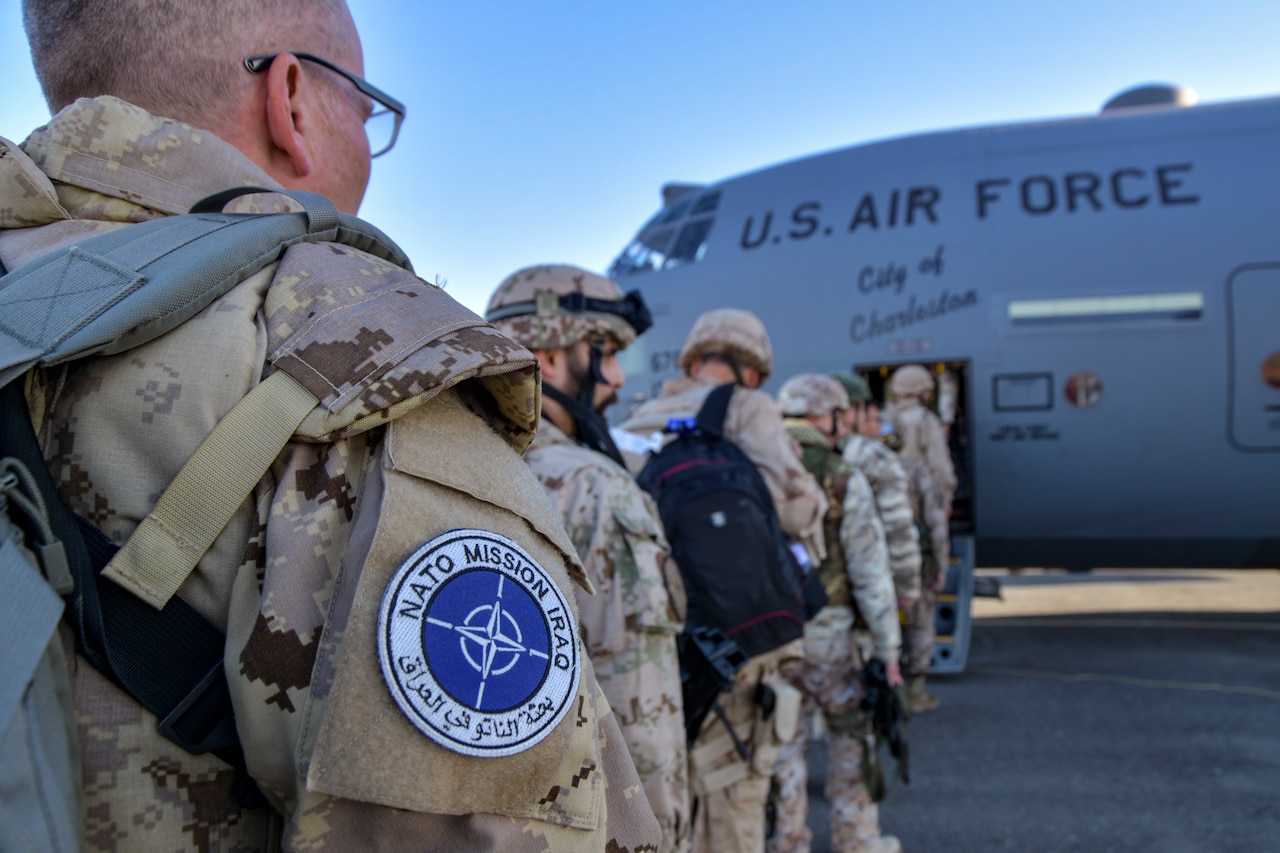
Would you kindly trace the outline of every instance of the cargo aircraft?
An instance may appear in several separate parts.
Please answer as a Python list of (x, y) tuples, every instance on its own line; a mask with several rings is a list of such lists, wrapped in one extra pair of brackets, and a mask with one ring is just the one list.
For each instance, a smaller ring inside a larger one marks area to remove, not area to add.
[(655, 395), (663, 380), (678, 375), (677, 352), (694, 319), (705, 310), (729, 306), (752, 310), (768, 325), (777, 363), (767, 391), (799, 371), (859, 370), (881, 394), (895, 365), (923, 363), (957, 391), (949, 439), (962, 478), (952, 525), (958, 543), (978, 565), (1017, 567), (1280, 567), (1280, 97), (1193, 106), (1187, 90), (1156, 86), (1123, 92), (1096, 115), (908, 136), (821, 153), (707, 185), (667, 185), (663, 205), (613, 263), (610, 274), (626, 289), (639, 288), (654, 312), (655, 326), (629, 350), (623, 401)]

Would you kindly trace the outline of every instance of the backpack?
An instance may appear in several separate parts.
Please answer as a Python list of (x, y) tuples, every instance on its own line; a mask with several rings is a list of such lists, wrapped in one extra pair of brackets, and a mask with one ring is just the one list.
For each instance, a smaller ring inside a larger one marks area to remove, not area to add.
[(693, 419), (669, 423), (667, 430), (677, 436), (649, 459), (638, 477), (639, 485), (653, 496), (687, 592), (687, 626), (717, 628), (752, 658), (802, 636), (805, 618), (800, 569), (781, 530), (772, 497), (755, 463), (723, 433), (724, 420), (735, 385), (725, 384), (712, 391)]
[[(62, 503), (46, 467), (27, 410), (23, 379), (28, 370), (94, 355), (122, 352), (165, 334), (300, 242), (343, 242), (411, 270), (407, 256), (378, 229), (340, 211), (324, 197), (304, 192), (241, 186), (198, 201), (190, 214), (163, 218), (110, 231), (47, 254), (0, 278), (0, 461), (21, 470), (25, 497), (15, 487), (19, 478), (1, 482), (0, 513), (9, 505), (0, 581), (5, 589), (31, 589), (34, 601), (52, 599), (40, 612), (56, 615), (65, 601), (65, 619), (75, 630), (77, 652), (157, 717), (160, 733), (191, 754), (213, 753), (237, 770), (237, 801), (250, 807), (266, 803), (245, 770), (223, 665), (224, 634), (173, 594), (318, 400), (280, 370), (259, 384), (228, 413), (198, 449), (129, 540), (120, 547)], [(224, 214), (220, 210), (237, 196), (264, 192), (283, 194), (302, 204), (303, 212), (274, 214)], [(24, 657), (23, 671), (0, 671), (0, 680), (40, 686), (32, 677), (39, 649)], [(20, 581), (36, 561), (44, 576), (44, 588)], [(16, 545), (39, 560), (17, 560)], [(5, 700), (0, 715), (12, 713), (17, 700)], [(48, 783), (28, 777), (25, 787), (39, 789)], [(112, 568), (125, 565), (123, 577), (143, 580), (126, 583)], [(0, 716), (0, 733), (14, 721)], [(41, 636), (48, 639), (51, 629), (46, 617)], [(10, 654), (0, 661), (10, 669)]]

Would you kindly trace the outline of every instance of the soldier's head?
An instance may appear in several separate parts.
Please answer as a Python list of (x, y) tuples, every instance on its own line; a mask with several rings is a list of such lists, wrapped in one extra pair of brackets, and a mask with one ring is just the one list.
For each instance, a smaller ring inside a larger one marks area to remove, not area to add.
[(779, 390), (777, 398), (784, 416), (805, 418), (834, 443), (845, 431), (841, 415), (850, 407), (849, 397), (842, 384), (829, 376), (818, 373), (804, 373), (791, 377)]
[(863, 377), (855, 374), (843, 372), (831, 373), (831, 377), (842, 385), (848, 395), (850, 405), (842, 414), (843, 424), (846, 432), (854, 432), (859, 430), (859, 423), (864, 406), (870, 401), (874, 402), (869, 384)]
[[(24, 19), (36, 71), (51, 110), (56, 112), (79, 98), (111, 95), (155, 113), (211, 132), (231, 144), (283, 186), (326, 194), (342, 211), (356, 212), (369, 180), (371, 155), (393, 139), (404, 107), (363, 81), (362, 47), (345, 0), (24, 0)], [(373, 116), (389, 107), (400, 112)]]
[[(578, 424), (561, 422), (566, 414), (573, 421), (577, 406), (598, 413), (616, 400), (617, 392), (625, 380), (616, 356), (651, 325), (651, 317), (638, 290), (624, 295), (613, 281), (572, 265), (536, 265), (514, 272), (499, 285), (488, 303), (485, 318), (503, 333), (535, 352), (541, 364), (544, 390), (550, 388), (551, 405), (544, 404), (544, 411), (555, 423), (574, 435)], [(562, 396), (577, 403), (566, 407)]]
[(696, 378), (711, 378), (718, 382), (736, 381), (750, 388), (760, 388), (772, 373), (773, 359), (769, 338), (762, 322), (751, 312), (739, 309), (725, 308), (706, 312), (697, 319), (679, 354), (679, 365), (686, 375)]
[(890, 390), (898, 399), (913, 398), (923, 399), (933, 391), (935, 384), (932, 374), (923, 366), (916, 364), (910, 364), (897, 368), (890, 379)]
[(882, 413), (878, 402), (873, 399), (867, 399), (860, 408), (857, 424), (857, 431), (866, 437), (874, 439), (880, 438), (883, 427)]

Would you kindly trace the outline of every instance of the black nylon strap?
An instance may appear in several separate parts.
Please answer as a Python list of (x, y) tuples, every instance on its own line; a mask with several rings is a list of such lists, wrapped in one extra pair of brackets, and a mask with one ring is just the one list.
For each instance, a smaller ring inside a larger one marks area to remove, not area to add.
[(128, 693), (159, 718), (161, 734), (194, 755), (211, 752), (237, 769), (242, 779), (242, 806), (263, 802), (260, 792), (250, 791), (223, 665), (225, 639), (222, 633), (177, 596), (161, 612), (156, 610), (99, 574), (119, 547), (94, 526), (69, 510), (59, 497), (34, 433), (20, 379), (0, 388), (0, 454), (17, 458), (31, 471), (44, 500), (54, 534), (63, 544), (76, 588), (68, 598), (67, 617), (75, 629), (78, 651), (100, 672)]
[(695, 417), (698, 427), (722, 436), (727, 411), (736, 383), (727, 383), (716, 388), (708, 395)]

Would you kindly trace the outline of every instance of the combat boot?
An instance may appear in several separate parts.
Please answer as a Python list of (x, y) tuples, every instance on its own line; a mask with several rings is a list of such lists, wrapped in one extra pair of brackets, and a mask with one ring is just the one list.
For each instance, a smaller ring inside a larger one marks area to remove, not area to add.
[(935, 710), (939, 707), (940, 701), (935, 695), (928, 693), (925, 689), (925, 675), (916, 675), (909, 678), (907, 696), (907, 709), (912, 716)]
[(902, 846), (898, 838), (894, 836), (883, 835), (874, 841), (864, 846), (856, 848), (852, 853), (902, 853)]

